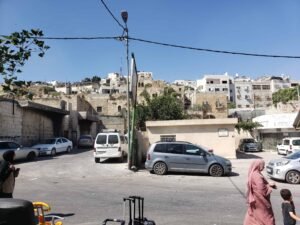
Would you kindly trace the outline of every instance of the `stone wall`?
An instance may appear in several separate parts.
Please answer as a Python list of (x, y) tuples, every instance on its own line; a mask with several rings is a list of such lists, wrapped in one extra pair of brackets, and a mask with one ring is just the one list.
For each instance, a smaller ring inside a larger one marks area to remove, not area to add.
[(103, 128), (106, 129), (116, 129), (121, 131), (121, 133), (124, 133), (125, 125), (125, 119), (123, 117), (117, 116), (101, 116), (101, 120), (104, 126)]
[(0, 140), (4, 140), (5, 139), (14, 140), (20, 143), (22, 134), (22, 110), (16, 101), (14, 102), (11, 100), (0, 100)]
[(23, 109), (22, 124), (22, 136), (21, 141), (23, 145), (27, 146), (31, 146), (39, 142), (44, 139), (51, 138), (54, 136), (54, 130), (53, 123), (52, 119), (46, 116), (42, 113), (31, 110), (25, 109)]

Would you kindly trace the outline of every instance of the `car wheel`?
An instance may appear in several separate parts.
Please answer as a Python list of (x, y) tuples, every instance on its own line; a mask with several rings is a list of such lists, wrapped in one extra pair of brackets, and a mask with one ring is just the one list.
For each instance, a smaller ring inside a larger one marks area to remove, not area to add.
[(154, 164), (153, 168), (153, 172), (158, 175), (163, 175), (167, 173), (167, 165), (163, 162), (158, 162)]
[(29, 161), (33, 161), (36, 157), (36, 154), (34, 152), (30, 152), (27, 156), (27, 160)]
[(95, 163), (100, 163), (100, 158), (95, 158)]
[(224, 172), (222, 166), (218, 164), (213, 164), (209, 169), (209, 174), (214, 177), (220, 177), (222, 176)]
[(71, 151), (71, 147), (69, 145), (67, 148), (67, 152), (70, 153)]
[(300, 183), (300, 173), (296, 171), (289, 171), (286, 175), (286, 181), (291, 184), (296, 184)]
[(56, 154), (56, 149), (54, 147), (51, 151), (51, 156), (55, 156)]

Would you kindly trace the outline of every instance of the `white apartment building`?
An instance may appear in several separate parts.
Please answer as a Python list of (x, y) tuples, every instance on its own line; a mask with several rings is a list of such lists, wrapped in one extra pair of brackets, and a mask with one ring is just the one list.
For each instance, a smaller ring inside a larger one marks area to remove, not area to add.
[(236, 105), (236, 108), (253, 108), (253, 99), (252, 82), (250, 78), (248, 77), (240, 77), (236, 76), (234, 80), (235, 92), (235, 99), (234, 101)]
[(235, 93), (234, 92), (234, 87), (233, 78), (226, 73), (223, 75), (204, 75), (203, 79), (197, 80), (197, 91), (199, 92), (224, 93), (227, 97), (230, 102), (234, 102)]
[(197, 84), (197, 82), (192, 80), (176, 80), (172, 83), (176, 85), (187, 86), (192, 88), (196, 88)]

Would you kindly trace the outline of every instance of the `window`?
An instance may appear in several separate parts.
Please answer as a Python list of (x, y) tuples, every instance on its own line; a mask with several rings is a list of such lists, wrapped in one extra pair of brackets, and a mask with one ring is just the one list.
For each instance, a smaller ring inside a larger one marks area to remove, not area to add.
[(57, 139), (56, 144), (61, 144), (62, 142), (62, 140), (61, 139)]
[(16, 143), (12, 142), (8, 142), (7, 144), (10, 149), (15, 149), (20, 148), (20, 145)]
[(62, 137), (62, 142), (65, 143), (69, 142), (68, 141), (67, 139), (63, 138)]
[(8, 143), (6, 142), (0, 142), (0, 149), (8, 149), (9, 147), (8, 148)]
[(223, 81), (222, 80), (222, 84), (227, 84), (227, 80)]
[(228, 91), (228, 88), (223, 88), (223, 91)]
[(261, 85), (253, 85), (253, 90), (261, 90)]
[(283, 143), (283, 145), (289, 145), (289, 140), (284, 140)]
[(160, 137), (160, 141), (165, 142), (169, 142), (176, 141), (176, 135), (161, 135)]
[(118, 106), (118, 112), (121, 112), (121, 106)]
[(200, 155), (200, 151), (201, 153), (202, 151), (199, 147), (192, 145), (185, 145), (185, 147), (184, 154), (191, 155)]
[(179, 91), (181, 91), (181, 88), (179, 88)]
[(118, 136), (116, 135), (109, 135), (108, 138), (108, 144), (116, 144), (120, 141), (118, 141)]
[(98, 111), (96, 112), (102, 112), (102, 107), (98, 106), (96, 110)]
[(166, 151), (167, 153), (178, 154), (182, 154), (183, 152), (183, 145), (181, 144), (167, 144), (167, 148)]
[(218, 92), (221, 90), (219, 88), (215, 88), (215, 91)]
[(250, 105), (246, 105), (246, 108), (250, 108)]
[(240, 105), (236, 106), (239, 108), (242, 108), (242, 106)]
[(166, 151), (166, 144), (157, 144), (154, 149), (154, 152), (158, 152), (165, 153)]
[(105, 135), (99, 135), (97, 138), (96, 143), (99, 144), (106, 144), (106, 140), (107, 136)]
[(270, 90), (270, 85), (262, 85), (262, 89), (265, 90)]
[(298, 140), (294, 140), (293, 139), (292, 144), (296, 146), (300, 146), (300, 139)]

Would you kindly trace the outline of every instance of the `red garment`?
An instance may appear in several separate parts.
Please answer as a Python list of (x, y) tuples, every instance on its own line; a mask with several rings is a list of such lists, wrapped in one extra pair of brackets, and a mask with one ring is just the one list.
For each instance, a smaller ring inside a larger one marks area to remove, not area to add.
[(272, 190), (267, 181), (260, 172), (264, 169), (265, 162), (261, 159), (253, 161), (249, 169), (248, 176), (247, 189), (247, 199), (248, 209), (244, 221), (244, 225), (275, 225), (275, 220), (270, 200), (270, 194)]

